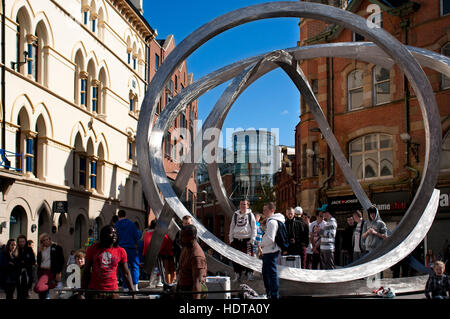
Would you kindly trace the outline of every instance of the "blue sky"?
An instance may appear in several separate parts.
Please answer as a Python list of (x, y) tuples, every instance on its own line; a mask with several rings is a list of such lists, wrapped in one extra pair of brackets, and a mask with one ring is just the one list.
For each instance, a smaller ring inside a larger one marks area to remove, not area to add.
[[(274, 50), (295, 47), (299, 37), (298, 18), (281, 18), (279, 19), (269, 19), (248, 23), (224, 32), (207, 42), (188, 58), (188, 71), (194, 73), (194, 81), (219, 68), (242, 59)], [(274, 128), (279, 130), (279, 144), (294, 146), (295, 136), (295, 127), (299, 120), (299, 93), (288, 77), (280, 70), (274, 70), (257, 81), (240, 96), (233, 106), (224, 124), (224, 128), (243, 128), (270, 129)], [(191, 33), (202, 25), (219, 16), (233, 10), (268, 1), (248, 0), (209, 1), (203, 0), (181, 1), (180, 0), (164, 1), (144, 0), (144, 16), (152, 27), (158, 31), (158, 38), (164, 38), (173, 33), (176, 44), (180, 42)], [(224, 84), (205, 94), (199, 100), (199, 119), (204, 120), (228, 84)], [(231, 147), (228, 140), (226, 146)]]

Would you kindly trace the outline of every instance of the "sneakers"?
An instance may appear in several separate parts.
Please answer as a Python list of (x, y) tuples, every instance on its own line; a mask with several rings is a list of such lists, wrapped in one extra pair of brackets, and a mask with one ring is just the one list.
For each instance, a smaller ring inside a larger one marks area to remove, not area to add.
[(253, 281), (254, 279), (253, 273), (252, 272), (248, 272), (250, 273), (247, 273), (247, 280), (249, 281)]

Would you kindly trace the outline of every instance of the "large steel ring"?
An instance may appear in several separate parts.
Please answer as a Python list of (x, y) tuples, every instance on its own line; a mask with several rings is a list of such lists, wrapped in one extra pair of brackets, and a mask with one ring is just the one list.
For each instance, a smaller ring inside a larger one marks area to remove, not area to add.
[[(423, 175), (417, 194), (401, 222), (392, 235), (376, 250), (365, 258), (364, 263), (347, 268), (334, 270), (308, 270), (280, 267), (280, 277), (286, 279), (318, 283), (342, 282), (368, 276), (385, 269), (411, 252), (421, 239), (424, 229), (428, 230), (432, 222), (437, 206), (437, 191), (432, 192), (438, 176), (441, 135), (439, 114), (434, 96), (427, 78), (417, 62), (405, 47), (382, 29), (374, 28), (360, 17), (345, 11), (329, 6), (310, 3), (286, 2), (277, 2), (258, 5), (237, 10), (222, 16), (201, 27), (176, 47), (163, 64), (153, 79), (142, 105), (138, 126), (137, 142), (139, 167), (145, 193), (158, 217), (158, 224), (149, 252), (159, 250), (158, 240), (162, 239), (174, 212), (180, 217), (188, 213), (177, 197), (168, 180), (162, 164), (161, 149), (163, 133), (177, 111), (176, 107), (169, 116), (160, 115), (152, 131), (152, 120), (154, 115), (156, 103), (165, 84), (176, 67), (199, 46), (214, 36), (232, 27), (255, 20), (274, 17), (300, 17), (315, 18), (342, 25), (363, 35), (374, 42), (387, 53), (392, 60), (404, 71), (416, 93), (423, 114), (426, 139), (426, 152)], [(201, 239), (220, 253), (229, 258), (242, 263), (255, 270), (260, 271), (262, 262), (230, 248), (212, 235), (199, 222), (195, 221)], [(234, 65), (234, 77), (240, 70), (237, 65), (249, 66), (242, 62)], [(194, 84), (185, 89), (193, 92), (200, 89)], [(219, 85), (223, 79), (210, 79)], [(164, 203), (159, 196), (158, 189), (164, 197)], [(362, 201), (364, 208), (369, 203)], [(174, 189), (177, 190), (178, 177)], [(148, 142), (148, 138), (150, 133), (150, 148)]]

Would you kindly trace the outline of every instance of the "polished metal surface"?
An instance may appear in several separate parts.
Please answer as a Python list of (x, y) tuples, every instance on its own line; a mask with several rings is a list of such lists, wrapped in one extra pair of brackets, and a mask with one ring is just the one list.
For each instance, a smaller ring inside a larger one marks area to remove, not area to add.
[[(163, 64), (153, 79), (143, 103), (138, 124), (137, 144), (139, 166), (145, 193), (150, 200), (152, 207), (158, 217), (157, 236), (162, 238), (171, 218), (170, 211), (175, 212), (180, 218), (189, 213), (178, 199), (167, 178), (162, 163), (161, 144), (164, 131), (168, 123), (175, 118), (178, 110), (164, 116), (162, 112), (153, 129), (150, 119), (153, 119), (156, 102), (164, 85), (175, 68), (197, 48), (212, 37), (232, 27), (254, 20), (275, 17), (303, 17), (314, 18), (343, 25), (363, 35), (374, 42), (387, 53), (388, 59), (383, 60), (379, 50), (374, 50), (379, 55), (372, 59), (378, 59), (380, 64), (390, 60), (401, 68), (408, 78), (417, 96), (422, 111), (426, 136), (426, 152), (423, 175), (417, 194), (401, 222), (392, 235), (384, 243), (357, 265), (347, 268), (332, 270), (305, 270), (280, 267), (280, 278), (311, 283), (333, 283), (347, 281), (372, 275), (391, 266), (409, 254), (425, 235), (433, 220), (437, 208), (438, 190), (432, 194), (438, 173), (441, 136), (439, 114), (432, 90), (424, 73), (414, 58), (405, 47), (383, 30), (371, 27), (360, 17), (336, 8), (312, 3), (284, 2), (276, 2), (240, 9), (224, 15), (201, 27), (176, 47)], [(198, 228), (201, 239), (222, 255), (255, 270), (260, 271), (261, 261), (230, 248), (219, 240), (194, 219), (194, 223)], [(206, 79), (202, 88), (196, 82), (187, 88), (184, 95), (199, 96), (209, 89), (224, 82), (227, 76), (234, 77), (248, 64), (257, 62), (260, 58), (248, 59), (219, 70)], [(437, 62), (431, 57), (426, 63), (434, 66)], [(353, 48), (359, 55), (366, 47)], [(176, 103), (185, 104), (189, 99), (180, 100)], [(333, 55), (334, 52), (325, 53), (328, 49), (323, 49), (323, 54)], [(164, 203), (159, 196), (158, 188), (164, 198)], [(161, 211), (163, 204), (167, 206), (167, 211)], [(221, 72), (219, 79), (213, 77)], [(150, 133), (150, 148), (147, 142)], [(152, 240), (152, 246), (158, 242)]]

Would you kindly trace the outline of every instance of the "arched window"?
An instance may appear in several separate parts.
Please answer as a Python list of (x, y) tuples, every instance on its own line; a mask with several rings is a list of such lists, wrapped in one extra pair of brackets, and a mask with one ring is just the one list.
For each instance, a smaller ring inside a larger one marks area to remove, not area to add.
[(29, 41), (31, 53), (29, 55), (32, 59), (30, 60), (32, 72), (33, 79), (43, 85), (47, 85), (48, 81), (47, 76), (47, 55), (43, 49), (48, 45), (48, 36), (47, 29), (43, 21), (40, 21), (36, 27), (35, 36), (29, 36)]
[(86, 184), (86, 153), (84, 149), (80, 133), (77, 133), (75, 138), (74, 153), (74, 165), (73, 163), (74, 170), (73, 183), (74, 187), (81, 188), (85, 188)]
[(86, 92), (86, 105), (92, 112), (96, 112), (96, 108), (98, 81), (96, 80), (96, 76), (97, 74), (95, 64), (92, 58), (88, 63), (87, 68), (87, 72), (85, 88)]
[(442, 142), (442, 149), (440, 161), (440, 169), (443, 170), (449, 170), (450, 172), (450, 131), (448, 131), (444, 138)]
[(74, 86), (74, 103), (84, 106), (86, 105), (86, 81), (87, 75), (84, 71), (84, 58), (81, 50), (78, 50), (75, 56), (75, 63)]
[[(442, 74), (441, 77), (442, 81), (441, 79), (442, 85), (441, 83), (442, 89), (445, 89), (450, 88), (450, 78)], [(441, 50), (441, 54), (445, 56), (450, 57), (450, 42), (443, 46)]]
[(393, 177), (393, 149), (392, 138), (390, 135), (382, 134), (370, 134), (353, 140), (349, 145), (350, 166), (356, 177), (361, 180), (372, 178), (389, 177)]
[(377, 105), (386, 103), (390, 101), (390, 71), (380, 66), (376, 66), (373, 70), (373, 98), (374, 100), (372, 104)]
[(354, 70), (347, 76), (348, 92), (348, 111), (353, 110), (361, 108), (363, 105), (363, 72), (360, 70)]
[[(27, 44), (28, 42), (27, 36), (31, 31), (31, 20), (27, 10), (24, 6), (18, 12), (16, 18), (17, 27), (16, 40), (16, 62), (26, 61), (26, 57), (32, 57), (28, 55), (28, 48)], [(18, 64), (16, 68), (16, 71), (23, 74), (26, 72), (26, 65)], [(25, 57), (25, 51), (27, 55)]]

